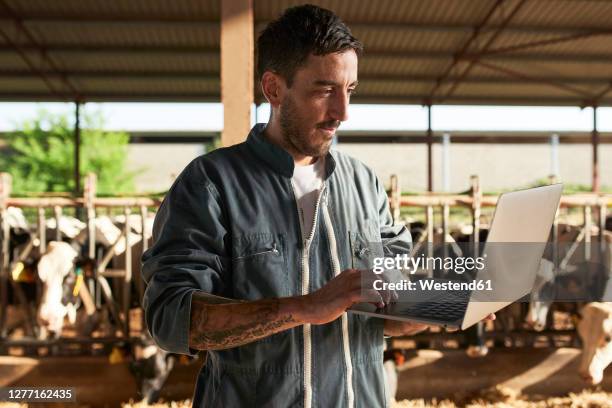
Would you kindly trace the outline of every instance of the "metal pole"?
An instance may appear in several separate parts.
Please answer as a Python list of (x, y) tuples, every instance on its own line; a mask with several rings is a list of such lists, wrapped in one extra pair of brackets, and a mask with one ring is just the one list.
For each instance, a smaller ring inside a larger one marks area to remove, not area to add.
[(61, 241), (62, 239), (62, 235), (60, 227), (60, 223), (62, 214), (62, 209), (59, 205), (55, 205), (57, 206), (54, 206), (54, 216), (56, 224), (55, 235), (55, 240), (57, 241)]
[[(559, 242), (558, 235), (559, 213), (559, 206), (555, 213), (551, 230), (552, 257), (553, 265), (554, 266), (553, 270), (556, 275), (559, 263)], [(549, 180), (550, 184), (554, 184), (557, 183), (557, 177), (554, 175), (550, 175)]]
[[(147, 224), (148, 210), (146, 206), (142, 205), (140, 208), (141, 226), (141, 230), (142, 254), (148, 250), (148, 239), (146, 231)], [(138, 290), (139, 297), (138, 301), (142, 306), (142, 301), (144, 293), (144, 283), (142, 275), (142, 268), (138, 268), (138, 273), (137, 282), (136, 286)], [(141, 315), (144, 317), (144, 314)]]
[(551, 150), (551, 161), (550, 176), (559, 177), (559, 134), (552, 134), (550, 138)]
[[(432, 205), (426, 205), (426, 223), (427, 245), (427, 257), (429, 258), (433, 257), (434, 232), (435, 228), (434, 227), (434, 213)], [(433, 270), (429, 266), (428, 262), (426, 267), (427, 277), (432, 278), (433, 276)]]
[(74, 168), (75, 194), (78, 195), (81, 193), (80, 176), (80, 150), (81, 140), (80, 117), (80, 105), (79, 101), (75, 101), (75, 116), (74, 139), (74, 161), (75, 159)]
[(401, 194), (399, 188), (399, 181), (397, 175), (393, 174), (391, 177), (391, 195), (390, 206), (394, 224), (398, 225), (400, 218), (401, 208)]
[(38, 222), (39, 238), (40, 242), (39, 247), (39, 252), (42, 256), (46, 251), (46, 241), (47, 243), (46, 234), (46, 224), (45, 207), (38, 207)]
[(585, 231), (584, 240), (584, 261), (591, 261), (591, 240), (592, 218), (592, 209), (590, 204), (586, 204), (583, 208), (584, 227)]
[(450, 192), (450, 134), (444, 132), (442, 139), (442, 176), (443, 192)]
[(482, 193), (479, 178), (477, 175), (472, 175), (470, 178), (471, 189), (472, 203), (472, 223), (473, 229), (472, 242), (474, 246), (473, 250), (473, 254), (475, 258), (479, 256), (479, 245), (480, 223), (481, 209)]
[(9, 252), (10, 228), (8, 222), (7, 202), (11, 191), (11, 176), (7, 173), (0, 173), (0, 217), (2, 240), (1, 251), (0, 274), (0, 338), (6, 337), (6, 327), (5, 327), (8, 302), (9, 266)]
[(431, 192), (433, 191), (433, 186), (432, 153), (432, 146), (433, 142), (432, 129), (432, 106), (428, 105), (428, 118), (427, 141), (427, 149), (428, 181), (428, 191)]
[[(449, 225), (449, 221), (450, 209), (448, 204), (444, 203), (442, 206), (442, 231), (443, 237), (442, 241), (443, 249), (443, 256), (446, 261), (448, 254), (448, 247), (449, 247), (447, 239), (449, 235), (448, 231)], [(444, 268), (444, 275), (446, 276), (448, 270)]]
[(132, 249), (130, 245), (129, 238), (131, 230), (130, 225), (130, 218), (131, 208), (126, 206), (124, 209), (125, 223), (124, 230), (125, 238), (125, 272), (123, 286), (123, 296), (122, 296), (124, 316), (125, 317), (124, 324), (124, 336), (127, 340), (130, 336), (130, 317), (131, 295), (132, 271)]
[(595, 105), (593, 108), (593, 120), (592, 143), (593, 154), (592, 157), (592, 192), (599, 192), (600, 186), (599, 174), (598, 167), (598, 153), (599, 137), (599, 133), (597, 127), (597, 108)]

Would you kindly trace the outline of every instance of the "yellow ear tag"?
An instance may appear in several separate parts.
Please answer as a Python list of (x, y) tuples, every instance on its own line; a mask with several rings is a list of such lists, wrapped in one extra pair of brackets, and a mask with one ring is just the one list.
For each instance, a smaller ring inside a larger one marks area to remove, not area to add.
[(116, 347), (115, 346), (112, 350), (111, 354), (109, 356), (109, 363), (112, 364), (118, 364), (123, 362), (124, 361), (124, 357), (120, 349)]
[(83, 283), (83, 275), (78, 273), (77, 278), (75, 285), (73, 289), (73, 296), (78, 296), (79, 294), (80, 289)]
[(21, 273), (24, 271), (24, 263), (22, 262), (17, 262), (15, 265), (15, 266), (12, 271), (12, 277), (13, 281), (19, 281)]

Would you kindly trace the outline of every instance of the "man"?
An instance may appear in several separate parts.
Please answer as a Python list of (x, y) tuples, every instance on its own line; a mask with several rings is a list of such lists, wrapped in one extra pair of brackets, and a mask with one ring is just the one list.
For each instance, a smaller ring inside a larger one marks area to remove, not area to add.
[[(144, 299), (147, 326), (157, 343), (167, 351), (192, 355), (207, 349), (207, 361), (199, 375), (194, 396), (194, 407), (378, 407), (387, 405), (382, 362), (383, 335), (408, 335), (424, 330), (427, 326), (372, 318), (345, 312), (352, 304), (364, 301), (383, 303), (387, 299), (362, 282), (362, 273), (372, 268), (372, 256), (407, 252), (412, 245), (409, 230), (393, 225), (384, 188), (367, 166), (330, 148), (336, 129), (347, 117), (348, 102), (357, 85), (357, 65), (362, 46), (333, 12), (309, 5), (288, 9), (279, 19), (269, 24), (259, 37), (257, 65), (262, 91), (272, 108), (269, 123), (255, 125), (244, 143), (216, 150), (193, 161), (174, 182), (157, 215), (154, 230), (155, 244), (143, 257), (143, 273), (147, 286)], [(210, 294), (236, 300), (221, 304)]]

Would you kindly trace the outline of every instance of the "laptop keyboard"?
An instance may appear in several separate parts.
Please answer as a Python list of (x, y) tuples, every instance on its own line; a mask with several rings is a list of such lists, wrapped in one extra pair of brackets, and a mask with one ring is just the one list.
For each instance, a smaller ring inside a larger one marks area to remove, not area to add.
[(394, 302), (390, 304), (383, 309), (392, 314), (407, 315), (425, 319), (449, 321), (455, 321), (463, 317), (470, 297), (470, 291), (465, 292), (441, 293), (433, 298), (426, 301), (406, 302)]
[(462, 303), (454, 302), (450, 303), (430, 302), (419, 302), (417, 303), (402, 304), (401, 309), (401, 314), (411, 315), (415, 317), (426, 318), (434, 320), (454, 321), (463, 317), (467, 303)]

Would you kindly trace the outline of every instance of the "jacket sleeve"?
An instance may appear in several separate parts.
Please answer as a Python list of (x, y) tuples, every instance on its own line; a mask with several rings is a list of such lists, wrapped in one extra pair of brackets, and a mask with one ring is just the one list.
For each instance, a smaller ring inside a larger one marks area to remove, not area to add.
[(394, 225), (390, 209), (388, 197), (384, 187), (378, 178), (376, 178), (377, 201), (379, 216), (379, 224), (382, 243), (385, 257), (392, 257), (398, 254), (410, 253), (412, 249), (412, 238), (409, 229), (402, 225)]
[(207, 178), (200, 160), (196, 159), (184, 170), (173, 185), (163, 201), (156, 216), (153, 231), (154, 245), (142, 256), (142, 275), (146, 285), (143, 302), (146, 323), (152, 337), (160, 347), (170, 352), (191, 355), (197, 355), (197, 350), (189, 348), (188, 338), (190, 325), (191, 300), (194, 292), (199, 291), (214, 294), (224, 294), (226, 287), (227, 274), (230, 269), (225, 243), (228, 238), (219, 192)]

